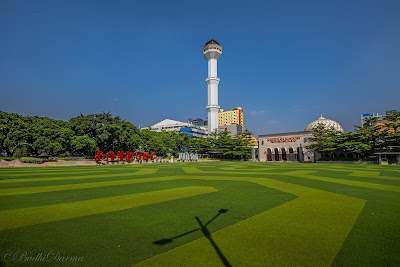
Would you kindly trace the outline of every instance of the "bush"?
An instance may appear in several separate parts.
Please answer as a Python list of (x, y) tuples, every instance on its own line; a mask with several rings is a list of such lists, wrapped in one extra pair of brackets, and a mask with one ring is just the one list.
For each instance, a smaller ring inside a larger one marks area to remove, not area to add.
[(45, 162), (57, 162), (58, 161), (57, 158), (50, 158), (46, 159), (44, 159), (42, 160), (43, 164)]
[(29, 157), (22, 157), (20, 160), (21, 162), (26, 163), (35, 163), (39, 164), (43, 163), (43, 159), (39, 158)]
[(377, 161), (378, 160), (377, 156), (369, 156), (365, 158), (363, 158), (363, 161)]
[(1, 159), (7, 161), (12, 161), (18, 159), (14, 157), (4, 157), (0, 158)]

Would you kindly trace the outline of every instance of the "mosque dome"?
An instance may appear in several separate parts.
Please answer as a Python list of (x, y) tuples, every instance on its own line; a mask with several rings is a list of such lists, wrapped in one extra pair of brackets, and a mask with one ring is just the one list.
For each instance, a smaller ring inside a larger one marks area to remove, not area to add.
[(324, 125), (325, 128), (332, 128), (339, 132), (343, 133), (344, 131), (341, 125), (335, 121), (328, 119), (324, 118), (321, 113), (321, 115), (320, 118), (308, 124), (306, 128), (305, 127), (305, 131), (311, 131), (316, 127), (321, 124)]

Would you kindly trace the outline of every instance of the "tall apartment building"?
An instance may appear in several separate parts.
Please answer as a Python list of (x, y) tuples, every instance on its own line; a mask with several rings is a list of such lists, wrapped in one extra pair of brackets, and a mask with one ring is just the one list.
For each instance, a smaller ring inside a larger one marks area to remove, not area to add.
[(242, 127), (242, 131), (244, 131), (244, 111), (241, 107), (237, 107), (234, 109), (225, 111), (221, 108), (218, 114), (218, 126), (225, 126), (233, 124), (237, 124), (241, 126)]

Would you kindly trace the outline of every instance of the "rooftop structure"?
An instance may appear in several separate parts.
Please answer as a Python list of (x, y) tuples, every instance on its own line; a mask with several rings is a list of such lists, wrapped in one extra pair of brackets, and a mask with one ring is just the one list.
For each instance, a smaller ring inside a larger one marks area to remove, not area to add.
[(208, 132), (206, 127), (198, 126), (194, 124), (186, 122), (182, 122), (169, 119), (165, 119), (165, 120), (150, 126), (141, 128), (141, 130), (147, 129), (153, 131), (161, 132), (162, 131), (172, 131), (181, 132), (186, 134), (190, 136), (198, 137), (202, 137), (208, 136)]

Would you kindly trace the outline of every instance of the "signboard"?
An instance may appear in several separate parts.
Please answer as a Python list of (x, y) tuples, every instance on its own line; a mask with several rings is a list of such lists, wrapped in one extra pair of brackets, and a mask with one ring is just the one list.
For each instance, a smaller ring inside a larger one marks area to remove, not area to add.
[(198, 158), (198, 154), (182, 153), (178, 153), (178, 161), (197, 161), (199, 157)]
[(280, 137), (278, 138), (268, 138), (267, 141), (273, 143), (278, 143), (291, 142), (295, 142), (301, 138), (299, 137)]

